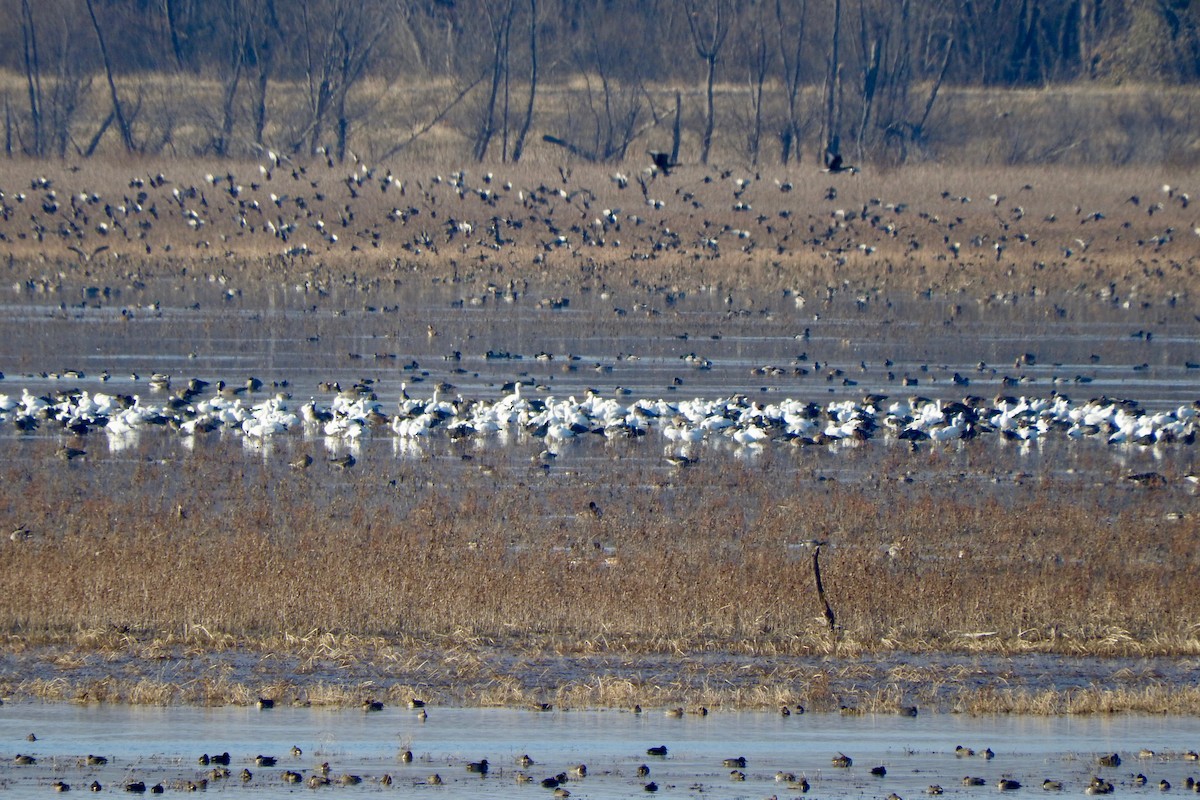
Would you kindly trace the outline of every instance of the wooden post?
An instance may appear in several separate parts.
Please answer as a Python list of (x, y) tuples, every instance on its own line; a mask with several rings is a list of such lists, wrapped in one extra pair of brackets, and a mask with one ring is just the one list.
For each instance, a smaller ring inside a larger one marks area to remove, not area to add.
[(672, 147), (670, 161), (673, 164), (679, 164), (679, 153), (681, 138), (681, 92), (677, 90), (675, 93), (675, 115), (672, 136)]
[(818, 596), (824, 607), (824, 615), (831, 633), (836, 633), (836, 622), (834, 613), (827, 599), (821, 577), (819, 564), (820, 544), (813, 548), (812, 564)]
[(12, 128), (12, 119), (11, 108), (8, 99), (7, 92), (5, 98), (5, 154), (7, 158), (11, 159), (13, 155)]

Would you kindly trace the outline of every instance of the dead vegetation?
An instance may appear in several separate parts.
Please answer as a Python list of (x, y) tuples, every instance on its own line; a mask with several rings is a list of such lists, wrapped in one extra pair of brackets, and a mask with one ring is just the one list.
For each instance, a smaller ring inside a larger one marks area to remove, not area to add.
[[(351, 704), (371, 679), (379, 695), (395, 703), (431, 686), (448, 700), (491, 704), (652, 705), (671, 702), (760, 707), (793, 702), (835, 708), (850, 695), (861, 710), (882, 711), (915, 701), (949, 709), (1045, 713), (1195, 707), (1197, 699), (1168, 695), (1169, 679), (1134, 675), (1095, 692), (978, 682), (920, 667), (924, 657), (961, 662), (1045, 656), (1131, 659), (1194, 657), (1200, 653), (1194, 575), (1196, 514), (1162, 522), (1162, 492), (1146, 491), (1099, 505), (1089, 491), (1047, 487), (1009, 503), (946, 487), (915, 488), (902, 482), (843, 487), (713, 459), (679, 475), (645, 475), (657, 488), (607, 497), (573, 487), (531, 487), (525, 466), (502, 467), (488, 476), (466, 469), (448, 486), (436, 482), (437, 459), (336, 487), (319, 476), (260, 468), (215, 444), (176, 463), (135, 469), (129, 491), (109, 490), (120, 462), (76, 471), (52, 462), (6, 466), (0, 499), (8, 520), (20, 513), (31, 536), (0, 545), (0, 568), (7, 577), (0, 613), (7, 658), (38, 660), (31, 680), (7, 679), (3, 691), (63, 699), (206, 703), (251, 702), (265, 692), (295, 702)], [(821, 572), (839, 626), (830, 633), (814, 590), (806, 540), (829, 540)], [(163, 683), (151, 670), (177, 662), (195, 679)], [(639, 662), (664, 680), (624, 677), (620, 665)], [(262, 662), (264, 679), (234, 668), (240, 657)], [(889, 672), (866, 663), (907, 654)], [(587, 513), (587, 498), (600, 496), (604, 514)]]

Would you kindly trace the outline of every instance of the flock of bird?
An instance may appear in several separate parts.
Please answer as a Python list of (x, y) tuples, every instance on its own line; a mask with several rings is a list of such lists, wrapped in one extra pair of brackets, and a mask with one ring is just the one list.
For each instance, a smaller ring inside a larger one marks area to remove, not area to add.
[[(438, 254), (472, 263), (543, 262), (550, 253), (561, 252), (595, 261), (652, 259), (672, 253), (695, 259), (714, 259), (734, 253), (764, 253), (776, 258), (812, 253), (843, 259), (856, 254), (999, 262), (1004, 259), (1066, 261), (1123, 241), (1155, 255), (1191, 227), (1188, 194), (1168, 185), (1154, 203), (1135, 193), (1118, 207), (1064, 209), (1034, 213), (1036, 188), (1027, 184), (1011, 197), (997, 191), (979, 199), (951, 190), (913, 200), (868, 197), (854, 183), (857, 170), (832, 157), (823, 172), (784, 172), (772, 178), (754, 170), (718, 169), (684, 173), (661, 152), (645, 170), (608, 173), (601, 184), (593, 171), (559, 168), (556, 180), (523, 182), (484, 171), (400, 176), (381, 166), (298, 164), (269, 151), (262, 164), (200, 175), (137, 174), (118, 187), (79, 177), (38, 175), (21, 188), (0, 187), (0, 243), (41, 253), (61, 248), (64, 256), (89, 264), (105, 260), (170, 256), (376, 254), (406, 260)], [(1132, 215), (1117, 225), (1119, 208)]]
[[(920, 259), (1013, 258), (1016, 248), (1029, 248), (1028, 258), (1046, 257), (1048, 242), (1058, 258), (1071, 258), (1099, 248), (1098, 233), (1158, 252), (1169, 245), (1188, 212), (1189, 194), (1165, 185), (1155, 203), (1136, 194), (1122, 204), (1137, 220), (1116, 225), (1110, 207), (1037, 214), (1039, 230), (1062, 230), (1047, 237), (1029, 232), (1035, 187), (976, 199), (949, 190), (920, 202), (941, 204), (918, 211), (910, 202), (860, 197), (852, 175), (765, 178), (761, 173), (729, 170), (686, 172), (667, 157), (631, 175), (613, 171), (601, 185), (584, 185), (595, 173), (559, 168), (558, 179), (522, 186), (488, 172), (403, 177), (371, 166), (303, 165), (271, 152), (249, 174), (209, 173), (197, 180), (160, 173), (134, 176), (120, 189), (86, 187), (87, 175), (38, 176), (19, 191), (0, 186), (0, 243), (48, 254), (56, 243), (84, 263), (175, 254), (259, 252), (299, 259), (314, 253), (380, 253), (406, 260), (433, 254), (472, 263), (519, 258), (541, 263), (554, 251), (601, 261), (656, 258), (669, 253), (707, 259), (759, 251), (781, 258), (803, 251), (844, 258), (857, 254), (870, 257), (879, 249)], [(258, 398), (224, 388), (206, 393), (196, 382), (164, 399), (78, 391), (0, 395), (0, 422), (22, 430), (57, 426), (80, 436), (100, 427), (113, 437), (168, 426), (187, 436), (220, 429), (262, 439), (296, 429), (349, 441), (377, 431), (413, 440), (440, 432), (454, 438), (520, 431), (553, 443), (589, 434), (632, 437), (654, 432), (674, 446), (726, 442), (752, 447), (778, 442), (822, 444), (853, 439), (883, 438), (903, 442), (950, 441), (988, 435), (1026, 441), (1057, 435), (1119, 443), (1151, 444), (1194, 441), (1196, 404), (1151, 413), (1132, 402), (1101, 398), (1077, 403), (1057, 393), (1048, 398), (967, 398), (956, 402), (868, 396), (857, 402), (815, 403), (795, 399), (763, 404), (740, 395), (717, 400), (618, 400), (589, 393), (581, 398), (526, 398), (518, 389), (494, 402), (460, 397), (401, 398), (395, 407), (378, 402), (369, 390), (304, 401), (281, 395)], [(821, 203), (793, 196), (802, 189), (821, 193)], [(827, 172), (854, 173), (831, 159)], [(81, 456), (81, 447), (62, 449), (68, 460)], [(820, 189), (812, 181), (844, 181)]]
[[(776, 444), (825, 445), (843, 441), (875, 439), (909, 444), (951, 442), (987, 436), (1030, 443), (1047, 436), (1097, 440), (1114, 445), (1193, 444), (1200, 422), (1200, 401), (1152, 412), (1131, 401), (1100, 398), (1077, 402), (1059, 393), (1046, 398), (999, 396), (989, 400), (974, 396), (951, 402), (914, 396), (895, 399), (882, 395), (819, 404), (793, 398), (763, 403), (741, 395), (715, 399), (617, 399), (589, 391), (580, 398), (526, 397), (516, 382), (509, 393), (495, 400), (440, 397), (437, 389), (427, 398), (410, 397), (404, 388), (396, 404), (384, 404), (366, 382), (326, 399), (295, 400), (285, 393), (267, 393), (255, 378), (238, 387), (192, 379), (170, 394), (168, 376), (159, 376), (163, 399), (73, 389), (42, 393), (0, 394), (0, 423), (24, 432), (60, 432), (80, 440), (94, 430), (116, 439), (154, 430), (173, 430), (186, 437), (222, 430), (258, 440), (297, 431), (350, 442), (376, 433), (413, 440), (438, 435), (456, 439), (504, 436), (541, 439), (552, 449), (573, 438), (598, 435), (611, 439), (657, 435), (674, 451), (673, 464), (688, 465), (690, 445), (725, 444), (755, 448)], [(86, 453), (77, 447), (64, 447), (59, 453), (69, 461)]]
[[(398, 780), (417, 786), (445, 786), (448, 780), (439, 771), (421, 777), (409, 776), (394, 777), (390, 771), (373, 776), (349, 772), (335, 774), (328, 760), (309, 770), (283, 764), (279, 757), (260, 754), (248, 759), (238, 772), (238, 761), (225, 752), (213, 755), (203, 754), (196, 760), (204, 772), (150, 785), (126, 771), (119, 784), (128, 793), (164, 793), (167, 787), (180, 791), (203, 791), (218, 787), (236, 775), (242, 785), (269, 782), (307, 786), (313, 789), (337, 786), (349, 787), (371, 783), (391, 788)], [(561, 771), (538, 780), (531, 772), (539, 765), (527, 753), (514, 758), (514, 769), (506, 770), (484, 760), (460, 762), (467, 773), (480, 777), (509, 776), (518, 784), (539, 784), (559, 798), (570, 798), (575, 782), (586, 782), (590, 771), (585, 763), (576, 763)], [(77, 759), (77, 766), (84, 770), (84, 778), (93, 777), (85, 787), (92, 792), (105, 791), (99, 779), (114, 768), (108, 757), (90, 754)], [(1008, 772), (994, 779), (968, 774), (960, 780), (965, 788), (993, 785), (1000, 792), (1013, 792), (1027, 787)], [(781, 770), (774, 772), (774, 782), (804, 796), (812, 786), (805, 774)], [(721, 768), (728, 771), (728, 780), (739, 783), (747, 781), (748, 758), (741, 756), (722, 758)], [(633, 770), (637, 784), (644, 792), (659, 792), (659, 782), (649, 779), (658, 768), (643, 762)], [(1089, 795), (1113, 794), (1116, 788), (1112, 780), (1095, 773), (1082, 790)], [(1094, 758), (1090, 765), (1094, 773), (1120, 768), (1122, 760), (1118, 753), (1106, 753)], [(990, 748), (980, 751), (960, 745), (953, 751), (957, 759), (980, 758), (989, 763), (996, 755)], [(1134, 789), (1151, 785), (1145, 773), (1131, 773), (1117, 782)], [(670, 758), (667, 745), (655, 745), (645, 749), (653, 764)], [(834, 770), (850, 770), (854, 760), (840, 751), (829, 760)], [(38, 765), (37, 756), (18, 753), (10, 764), (19, 768)], [(1046, 778), (1039, 785), (1044, 792), (1063, 792), (1064, 781)], [(400, 765), (411, 765), (414, 761), (411, 749), (402, 748), (396, 758)], [(1200, 794), (1200, 782), (1188, 775), (1183, 782), (1183, 789)], [(882, 779), (889, 774), (883, 763), (869, 769), (871, 777)], [(71, 791), (72, 786), (60, 777), (51, 784), (55, 792)], [(926, 795), (939, 796), (946, 792), (940, 784), (932, 783), (925, 790)], [(1144, 748), (1137, 756), (1142, 762), (1160, 758), (1155, 752)], [(301, 758), (303, 751), (296, 745), (289, 750), (293, 763)], [(1166, 778), (1158, 780), (1157, 787), (1163, 793), (1173, 788)], [(1182, 754), (1185, 762), (1200, 759), (1194, 750)], [(602, 771), (604, 775), (622, 777), (623, 770)], [(904, 800), (893, 791), (886, 800)], [(61, 764), (54, 771), (61, 775), (64, 771)], [(703, 789), (703, 784), (692, 784), (693, 789)], [(279, 772), (262, 772), (279, 767)]]

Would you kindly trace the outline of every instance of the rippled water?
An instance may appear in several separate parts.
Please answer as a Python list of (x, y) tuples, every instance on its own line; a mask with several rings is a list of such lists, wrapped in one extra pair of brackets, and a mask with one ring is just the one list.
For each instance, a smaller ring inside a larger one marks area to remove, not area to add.
[[(145, 384), (128, 377), (156, 372), (237, 383), (252, 374), (266, 381), (288, 381), (294, 394), (316, 394), (321, 381), (377, 380), (381, 397), (395, 396), (404, 382), (413, 390), (444, 381), (469, 398), (497, 396), (505, 382), (524, 379), (560, 396), (594, 387), (599, 393), (628, 390), (633, 397), (720, 396), (736, 393), (783, 393), (817, 401), (859, 397), (866, 392), (960, 398), (963, 394), (1045, 394), (1057, 390), (1080, 396), (1119, 395), (1153, 407), (1200, 398), (1200, 323), (1183, 307), (1130, 308), (1094, 302), (1072, 306), (1034, 297), (979, 304), (955, 298), (844, 296), (798, 302), (794, 294), (746, 295), (717, 290), (581, 289), (551, 298), (464, 285), (402, 285), (374, 294), (347, 288), (320, 295), (281, 285), (226, 295), (218, 286), (165, 281), (95, 296), (78, 289), (50, 298), (19, 286), (0, 296), (0, 367), (10, 379), (39, 384), (41, 374), (73, 369), (85, 372), (84, 388), (106, 369), (111, 375), (109, 391), (145, 391)], [(754, 375), (750, 370), (766, 366), (783, 367), (783, 375)], [(953, 383), (955, 372), (970, 383)]]
[[(599, 798), (641, 796), (645, 782), (655, 780), (663, 796), (734, 797), (798, 796), (799, 790), (774, 780), (778, 770), (808, 777), (811, 797), (912, 797), (939, 783), (950, 797), (994, 796), (1001, 776), (1017, 780), (1039, 794), (1043, 779), (1063, 780), (1067, 795), (1080, 795), (1093, 774), (1107, 778), (1123, 793), (1158, 792), (1158, 780), (1165, 779), (1182, 792), (1186, 777), (1200, 774), (1197, 764), (1182, 757), (1200, 741), (1200, 719), (1135, 715), (1045, 718), (942, 715), (849, 717), (825, 714), (723, 713), (675, 718), (656, 712), (431, 708), (425, 722), (410, 709), (388, 708), (376, 714), (353, 710), (92, 706), (57, 704), (9, 704), (0, 709), (0, 784), (14, 797), (44, 796), (56, 778), (82, 790), (92, 779), (115, 791), (127, 780), (171, 783), (201, 778), (207, 770), (195, 762), (200, 753), (230, 752), (232, 777), (209, 783), (208, 791), (255, 791), (274, 797), (308, 789), (292, 789), (280, 779), (284, 769), (310, 775), (320, 762), (329, 762), (332, 778), (347, 773), (363, 776), (363, 785), (329, 791), (435, 792), (446, 797), (550, 796), (536, 781), (586, 763), (588, 777), (565, 784), (573, 796)], [(520, 787), (515, 779), (520, 755), (529, 754), (536, 763), (525, 770), (536, 782)], [(734, 782), (722, 759), (745, 756), (745, 782)], [(994, 759), (955, 757), (957, 745), (995, 752)], [(1125, 762), (1116, 769), (1096, 766), (1096, 755), (1117, 752)], [(466, 771), (465, 763), (486, 758), (491, 768), (485, 778)], [(92, 753), (109, 757), (106, 767), (83, 767), (77, 760)], [(34, 754), (40, 762), (31, 768), (12, 765), (15, 752)], [(829, 759), (841, 751), (854, 759), (851, 769), (833, 768)], [(278, 767), (256, 767), (254, 757), (260, 754), (278, 756)], [(1130, 776), (1145, 773), (1149, 785), (1133, 791)], [(445, 781), (441, 788), (425, 786), (425, 779), (436, 772)], [(962, 786), (966, 775), (985, 778), (984, 787)], [(666, 758), (648, 756), (647, 747), (667, 745)], [(244, 766), (254, 774), (248, 785), (237, 778)], [(398, 753), (411, 748), (413, 763), (400, 763)], [(874, 777), (869, 769), (885, 764), (887, 776)], [(377, 783), (386, 772), (394, 779), (389, 789)], [(636, 769), (646, 763), (650, 777), (637, 778)], [(293, 744), (304, 750), (298, 759), (288, 755)], [(1156, 752), (1151, 758), (1136, 756), (1143, 747)]]
[[(620, 399), (714, 397), (741, 393), (768, 401), (786, 397), (820, 403), (878, 393), (898, 398), (915, 394), (942, 399), (1003, 394), (1045, 397), (1058, 390), (1077, 400), (1105, 395), (1136, 400), (1149, 410), (1171, 408), (1200, 399), (1200, 322), (1183, 306), (1132, 307), (1076, 298), (1012, 297), (979, 303), (952, 297), (830, 294), (801, 300), (793, 293), (746, 294), (715, 288), (575, 287), (566, 295), (497, 286), (401, 281), (380, 290), (349, 284), (318, 292), (299, 286), (229, 284), (178, 278), (94, 291), (73, 287), (48, 296), (19, 283), (0, 297), (0, 394), (71, 388), (138, 394), (153, 403), (167, 400), (147, 385), (151, 372), (239, 384), (252, 375), (298, 399), (332, 397), (331, 382), (347, 386), (368, 378), (387, 411), (405, 387), (415, 397), (462, 395), (468, 398), (496, 398), (515, 380), (526, 383), (525, 396), (581, 396), (589, 389)], [(1093, 443), (1000, 446), (985, 470), (963, 453), (932, 465), (933, 474), (948, 468), (1001, 487), (1048, 475), (1074, 486), (1111, 481), (1112, 472), (1160, 471), (1178, 475), (1194, 472), (1194, 447), (1117, 448)], [(577, 443), (557, 448), (562, 472), (580, 474), (615, 457), (660, 463), (666, 441), (651, 436), (652, 442)], [(839, 480), (863, 479), (887, 447), (837, 447), (775, 461)], [(362, 445), (326, 438), (321, 451), (460, 462), (461, 446), (387, 439)], [(518, 437), (479, 440), (482, 451), (508, 450), (520, 461), (535, 455), (541, 447)], [(110, 458), (144, 457), (155, 445), (109, 438)], [(251, 456), (313, 448), (292, 438), (288, 443), (244, 444)], [(915, 458), (900, 466), (906, 479), (921, 481), (929, 459)], [(29, 438), (3, 425), (0, 441)], [(726, 447), (744, 458), (761, 459), (760, 452)]]

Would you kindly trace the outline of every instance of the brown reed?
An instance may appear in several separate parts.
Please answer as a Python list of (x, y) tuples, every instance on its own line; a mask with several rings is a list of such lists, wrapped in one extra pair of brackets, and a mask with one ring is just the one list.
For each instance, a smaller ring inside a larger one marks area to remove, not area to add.
[[(714, 648), (747, 656), (900, 650), (1124, 656), (1193, 655), (1200, 651), (1193, 591), (1195, 516), (1161, 525), (1155, 493), (1145, 493), (1114, 513), (1083, 492), (1040, 490), (1012, 503), (886, 483), (870, 492), (791, 479), (765, 481), (753, 467), (702, 465), (680, 480), (671, 516), (657, 514), (651, 496), (607, 508), (602, 520), (583, 513), (565, 523), (527, 510), (564, 498), (534, 496), (515, 473), (495, 484), (464, 471), (451, 490), (433, 485), (407, 504), (365, 479), (333, 492), (305, 475), (251, 470), (214, 452), (135, 477), (132, 490), (114, 496), (101, 481), (43, 479), (30, 467), (8, 467), (0, 492), (0, 507), (19, 509), (36, 538), (0, 545), (0, 566), (9, 589), (0, 599), (0, 629), (27, 643), (68, 639), (79, 652), (131, 651), (151, 660), (177, 648), (216, 653), (256, 640), (273, 649), (349, 659), (402, 641), (473, 647), (481, 643), (560, 654), (685, 652)], [(806, 555), (789, 546), (809, 538), (830, 539), (822, 570), (841, 628), (835, 643), (825, 633)]]

